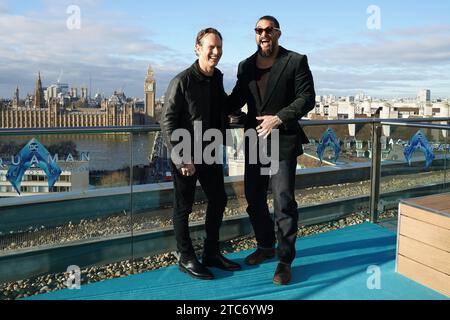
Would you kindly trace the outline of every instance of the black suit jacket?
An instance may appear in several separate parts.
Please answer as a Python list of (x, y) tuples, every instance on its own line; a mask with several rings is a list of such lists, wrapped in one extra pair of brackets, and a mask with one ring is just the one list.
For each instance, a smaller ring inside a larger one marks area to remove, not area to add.
[(290, 159), (303, 153), (302, 145), (310, 142), (298, 122), (304, 116), (315, 107), (315, 92), (313, 79), (306, 56), (287, 50), (280, 46), (278, 55), (269, 75), (264, 101), (261, 100), (256, 80), (256, 53), (240, 63), (237, 76), (237, 82), (228, 100), (228, 112), (233, 112), (247, 104), (248, 111), (245, 129), (256, 128), (257, 124), (256, 116), (277, 115), (284, 123), (278, 128), (280, 133), (279, 156), (280, 160)]

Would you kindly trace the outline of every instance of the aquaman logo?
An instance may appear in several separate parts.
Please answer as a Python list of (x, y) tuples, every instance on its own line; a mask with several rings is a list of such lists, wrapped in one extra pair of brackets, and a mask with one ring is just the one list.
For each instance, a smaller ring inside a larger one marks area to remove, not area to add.
[(43, 170), (47, 176), (49, 189), (53, 187), (62, 172), (62, 171), (52, 158), (47, 150), (37, 139), (33, 138), (20, 152), (9, 168), (6, 177), (6, 178), (20, 196), (20, 192), (22, 179), (26, 171), (30, 168), (39, 168)]

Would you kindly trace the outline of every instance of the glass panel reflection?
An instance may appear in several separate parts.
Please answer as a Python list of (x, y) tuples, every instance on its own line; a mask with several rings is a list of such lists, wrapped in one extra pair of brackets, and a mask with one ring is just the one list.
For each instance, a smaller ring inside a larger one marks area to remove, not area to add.
[(383, 126), (381, 174), (380, 199), (381, 199), (379, 207), (381, 211), (392, 209), (396, 211), (399, 201), (402, 199), (410, 198), (440, 193), (449, 191), (446, 185), (447, 178), (448, 164), (447, 156), (449, 147), (447, 138), (448, 134), (447, 130), (389, 125), (391, 126)]
[[(305, 182), (305, 188), (299, 192), (298, 202), (302, 204), (317, 204), (344, 198), (348, 198), (358, 196), (368, 196), (370, 191), (370, 174), (372, 147), (372, 124), (349, 124), (347, 125), (312, 126), (304, 128), (306, 134), (309, 138), (310, 144), (304, 146), (304, 154), (298, 158), (298, 163), (300, 178), (302, 181), (302, 174), (306, 177), (315, 177), (309, 182)], [(323, 139), (331, 134), (326, 131), (333, 132), (339, 145), (338, 148), (334, 146), (335, 142), (331, 142), (323, 151), (322, 162), (318, 153), (321, 149), (321, 143)], [(336, 152), (340, 153), (336, 160)]]
[[(52, 249), (62, 249), (64, 245), (73, 244), (80, 245), (79, 251), (75, 250), (59, 259), (53, 261), (50, 254), (47, 262), (43, 266), (41, 259), (26, 267), (32, 275), (65, 270), (69, 265), (84, 266), (100, 262), (107, 263), (111, 258), (92, 248), (92, 252), (81, 250), (82, 246), (120, 236), (128, 237), (131, 231), (130, 181), (131, 155), (130, 134), (104, 133), (106, 134), (65, 134), (22, 136), (0, 136), (0, 234), (0, 253), (5, 260), (9, 254), (31, 254)], [(124, 259), (131, 259), (131, 237), (121, 243), (120, 254)], [(0, 276), (0, 283), (8, 279), (14, 279), (16, 269), (12, 269), (3, 264)]]

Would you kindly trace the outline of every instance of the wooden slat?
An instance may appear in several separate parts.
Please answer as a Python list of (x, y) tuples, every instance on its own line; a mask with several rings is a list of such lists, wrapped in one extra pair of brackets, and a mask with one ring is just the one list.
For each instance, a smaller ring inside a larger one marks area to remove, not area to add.
[(397, 271), (401, 274), (423, 285), (450, 297), (450, 276), (444, 274), (433, 269), (416, 262), (401, 255), (397, 256)]
[(401, 215), (400, 218), (400, 235), (408, 237), (445, 251), (450, 253), (450, 230), (435, 226), (422, 221), (417, 220)]
[(408, 238), (404, 236), (399, 236), (399, 254), (406, 257), (437, 270), (445, 274), (450, 275), (450, 252), (446, 252), (427, 245), (413, 239)]
[(422, 198), (412, 199), (408, 199), (407, 201), (415, 203), (419, 205), (432, 208), (436, 210), (445, 210), (450, 209), (450, 193), (445, 193), (447, 194), (442, 194), (424, 197)]
[(423, 221), (431, 224), (445, 229), (450, 230), (450, 218), (422, 209), (411, 206), (404, 203), (400, 203), (399, 207), (399, 211), (401, 215), (407, 216), (413, 218), (417, 220)]

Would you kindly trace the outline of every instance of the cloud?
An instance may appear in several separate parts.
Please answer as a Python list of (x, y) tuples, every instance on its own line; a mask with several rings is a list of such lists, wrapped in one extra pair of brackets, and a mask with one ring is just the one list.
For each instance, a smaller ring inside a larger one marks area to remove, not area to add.
[(426, 66), (440, 64), (450, 64), (450, 37), (443, 35), (436, 35), (427, 37), (420, 37), (396, 39), (391, 39), (387, 37), (378, 38), (365, 44), (357, 43), (353, 43), (341, 44), (330, 49), (324, 50), (320, 50), (315, 53), (317, 59), (326, 65), (330, 65), (334, 64), (352, 66), (379, 66), (377, 65), (390, 66), (422, 65)]
[(333, 91), (349, 95), (361, 90), (379, 96), (392, 96), (401, 93), (413, 95), (421, 88), (429, 88), (437, 94), (442, 96), (449, 95), (448, 91), (450, 66), (450, 25), (440, 25), (421, 28), (396, 29), (385, 32), (367, 32), (364, 37), (357, 37), (359, 42), (336, 43), (324, 49), (318, 49), (309, 54), (310, 62), (314, 71), (317, 86), (321, 92)]
[[(148, 65), (152, 64), (157, 82), (157, 96), (163, 95), (171, 78), (191, 64), (194, 58), (193, 51), (182, 52), (154, 40), (156, 31), (148, 28), (141, 22), (133, 23), (127, 12), (105, 10), (104, 0), (44, 0), (44, 10), (29, 11), (25, 14), (11, 14), (6, 1), (0, 1), (0, 97), (11, 97), (16, 85), (20, 85), (21, 96), (33, 92), (37, 73), (41, 71), (45, 86), (55, 83), (61, 71), (65, 71), (61, 80), (72, 86), (88, 85), (91, 77), (93, 93), (99, 91), (109, 95), (116, 89), (124, 89), (128, 96), (142, 97), (144, 81)], [(431, 88), (433, 93), (449, 96), (450, 52), (450, 25), (430, 25), (432, 26), (373, 31), (356, 34), (351, 41), (327, 34), (320, 34), (313, 28), (301, 34), (283, 38), (288, 48), (295, 50), (306, 50), (316, 83), (317, 91), (321, 94), (337, 93), (347, 95), (362, 91), (375, 96), (392, 95), (401, 92), (412, 96), (421, 88)], [(225, 89), (229, 92), (234, 85), (238, 61), (225, 60), (225, 55), (219, 67), (224, 74)], [(67, 6), (72, 4), (79, 5), (81, 12), (81, 30), (69, 30), (66, 24), (68, 17)], [(243, 49), (239, 47), (232, 48), (225, 47), (226, 54), (241, 58)], [(246, 43), (253, 41), (250, 36), (245, 36)]]
[[(42, 72), (44, 86), (55, 83), (61, 71), (64, 71), (62, 82), (67, 82), (72, 86), (87, 85), (91, 76), (93, 81), (93, 91), (100, 91), (110, 95), (115, 89), (120, 89), (126, 86), (126, 94), (130, 96), (143, 97), (143, 85), (148, 65), (153, 64), (157, 81), (161, 77), (165, 81), (169, 74), (173, 74), (172, 70), (160, 67), (172, 57), (179, 57), (171, 61), (171, 65), (177, 64), (184, 65), (183, 60), (187, 55), (180, 54), (162, 44), (154, 42), (151, 37), (151, 30), (143, 30), (128, 24), (119, 24), (113, 19), (106, 21), (89, 17), (90, 11), (85, 8), (89, 6), (93, 10), (100, 1), (90, 0), (82, 1), (81, 29), (68, 30), (66, 21), (70, 15), (66, 13), (65, 7), (58, 2), (46, 0), (48, 10), (44, 13), (31, 13), (26, 15), (16, 15), (0, 12), (0, 72), (0, 96), (10, 97), (17, 83), (21, 88), (21, 96), (33, 92), (35, 81), (38, 71)], [(161, 86), (159, 94), (163, 91)]]

